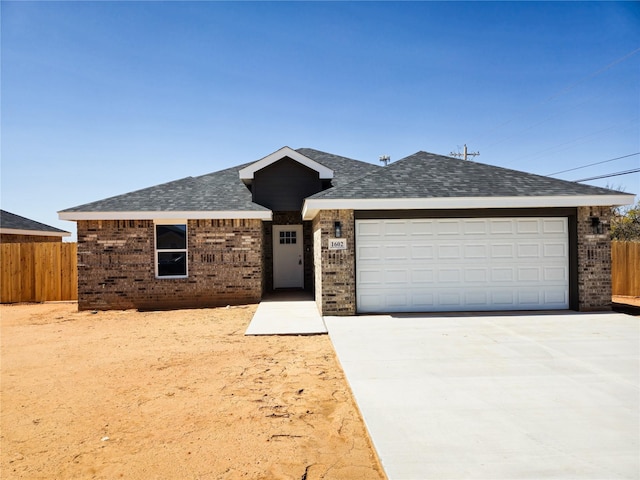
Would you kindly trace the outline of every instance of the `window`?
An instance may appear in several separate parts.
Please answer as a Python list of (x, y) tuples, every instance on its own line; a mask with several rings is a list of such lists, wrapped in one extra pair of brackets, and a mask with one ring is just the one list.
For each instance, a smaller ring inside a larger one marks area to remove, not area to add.
[(282, 244), (296, 244), (296, 231), (283, 231), (279, 232), (279, 243)]
[(159, 277), (187, 277), (187, 231), (186, 224), (176, 224), (158, 225), (155, 226), (156, 240), (156, 275)]

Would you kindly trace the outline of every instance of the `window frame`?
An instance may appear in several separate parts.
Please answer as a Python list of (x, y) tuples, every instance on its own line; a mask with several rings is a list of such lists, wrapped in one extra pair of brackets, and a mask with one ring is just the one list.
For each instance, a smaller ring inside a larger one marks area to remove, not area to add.
[[(154, 270), (156, 279), (184, 279), (189, 277), (189, 267), (188, 248), (189, 244), (188, 239), (189, 229), (187, 220), (177, 219), (168, 219), (166, 220), (154, 220), (154, 236), (153, 240), (154, 254)], [(185, 248), (175, 249), (158, 249), (157, 226), (170, 226), (172, 225), (178, 226), (184, 226), (185, 230)], [(159, 253), (184, 253), (185, 257), (185, 275), (159, 275)]]

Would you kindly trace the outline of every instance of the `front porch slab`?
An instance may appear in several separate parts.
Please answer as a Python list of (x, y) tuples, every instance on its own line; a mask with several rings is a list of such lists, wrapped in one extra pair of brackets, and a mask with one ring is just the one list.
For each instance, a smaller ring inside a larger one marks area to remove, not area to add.
[(303, 291), (287, 291), (270, 294), (261, 301), (255, 314), (244, 335), (303, 335), (326, 334), (327, 330), (311, 293)]

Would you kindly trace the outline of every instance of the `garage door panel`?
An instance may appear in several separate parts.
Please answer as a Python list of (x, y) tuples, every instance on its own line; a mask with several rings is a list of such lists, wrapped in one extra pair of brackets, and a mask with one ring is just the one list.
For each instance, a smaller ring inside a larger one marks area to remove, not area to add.
[(469, 260), (476, 259), (480, 259), (484, 261), (488, 256), (489, 245), (485, 244), (468, 244), (463, 246), (464, 258)]
[(543, 280), (546, 282), (555, 282), (558, 284), (564, 284), (568, 283), (568, 268), (564, 266), (549, 266), (543, 268)]
[(387, 245), (382, 248), (382, 254), (386, 260), (391, 261), (408, 261), (410, 257), (409, 256), (410, 249), (409, 245), (401, 245), (394, 244), (390, 245)]
[(415, 220), (409, 233), (413, 237), (433, 237), (435, 234), (435, 220)]
[(491, 267), (491, 281), (494, 282), (509, 282), (509, 283), (513, 282), (515, 277), (514, 272), (515, 269), (512, 267)]
[(515, 256), (515, 245), (512, 243), (495, 243), (490, 246), (491, 258), (496, 259), (502, 258), (513, 259)]
[(566, 218), (489, 218), (485, 219), (418, 219), (396, 220), (356, 220), (357, 239), (356, 286), (358, 312), (391, 312), (531, 309), (568, 308), (568, 223)]
[(385, 221), (384, 226), (384, 232), (385, 236), (389, 238), (400, 237), (405, 237), (409, 235), (409, 227), (411, 226), (404, 221)]
[(543, 247), (543, 256), (548, 258), (553, 257), (561, 258), (563, 259), (567, 257), (567, 245), (563, 243), (554, 242), (552, 243), (545, 243)]
[(382, 247), (379, 245), (369, 245), (365, 246), (357, 246), (357, 253), (359, 262), (374, 261), (379, 262), (383, 258), (382, 251)]
[(483, 307), (488, 305), (489, 301), (488, 296), (486, 291), (475, 291), (471, 290), (465, 292), (465, 304), (470, 306), (479, 307)]
[(462, 277), (462, 273), (461, 269), (457, 268), (441, 268), (437, 270), (437, 277), (439, 282), (444, 283), (459, 283)]
[(458, 236), (461, 230), (461, 226), (458, 221), (444, 220), (438, 220), (435, 225), (437, 235), (442, 236)]
[(488, 282), (489, 277), (489, 273), (488, 268), (466, 268), (464, 271), (464, 278), (465, 284), (476, 284), (480, 283), (484, 284)]
[(426, 310), (432, 309), (435, 305), (435, 298), (433, 293), (429, 293), (421, 291), (411, 294), (411, 304), (414, 308), (417, 307)]
[(527, 242), (528, 243), (522, 243), (518, 244), (517, 249), (517, 258), (539, 258), (541, 251), (540, 244)]
[(374, 286), (383, 285), (383, 281), (384, 277), (382, 274), (383, 269), (360, 269), (358, 277), (358, 284), (365, 286)]
[(508, 219), (490, 219), (489, 222), (490, 227), (489, 231), (491, 235), (511, 236), (514, 232), (514, 225), (512, 221)]
[(517, 281), (521, 283), (539, 282), (541, 278), (541, 269), (538, 267), (518, 267), (517, 272)]
[(411, 283), (420, 285), (427, 284), (431, 284), (435, 282), (436, 278), (436, 273), (434, 269), (426, 268), (412, 268), (411, 271)]
[(409, 275), (408, 270), (402, 269), (387, 269), (384, 276), (385, 278), (385, 285), (393, 286), (396, 285), (400, 286), (404, 286), (408, 285)]
[(557, 234), (566, 235), (567, 233), (568, 224), (565, 219), (561, 218), (554, 218), (552, 219), (548, 218), (543, 220), (543, 233), (548, 234)]
[(488, 229), (487, 220), (483, 219), (478, 220), (470, 220), (466, 221), (463, 225), (463, 231), (466, 237), (473, 236), (486, 236)]
[(356, 225), (356, 230), (357, 236), (361, 239), (365, 239), (368, 237), (379, 238), (381, 232), (382, 224), (376, 221), (359, 221)]
[(434, 259), (435, 253), (435, 247), (432, 245), (412, 245), (410, 250), (411, 260), (421, 260), (426, 259), (430, 260)]
[(456, 259), (456, 260), (460, 259), (461, 253), (461, 245), (457, 244), (441, 244), (438, 246), (437, 253), (439, 259)]
[(533, 234), (537, 235), (540, 231), (541, 227), (540, 220), (536, 219), (520, 219), (515, 222), (517, 226), (516, 231), (519, 234)]
[(568, 291), (548, 290), (543, 291), (544, 304), (553, 308), (562, 308), (560, 305), (568, 303)]

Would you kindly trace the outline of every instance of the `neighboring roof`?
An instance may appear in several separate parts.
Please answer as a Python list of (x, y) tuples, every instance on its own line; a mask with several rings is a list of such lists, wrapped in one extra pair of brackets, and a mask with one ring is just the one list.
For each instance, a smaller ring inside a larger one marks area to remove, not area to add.
[(4, 210), (0, 210), (0, 233), (4, 234), (25, 235), (50, 236), (63, 237), (72, 235), (71, 233), (21, 216), (9, 212)]
[(250, 184), (254, 177), (255, 172), (267, 167), (272, 164), (281, 160), (286, 157), (290, 158), (295, 161), (318, 173), (320, 179), (328, 180), (333, 178), (333, 171), (325, 166), (302, 154), (298, 151), (294, 150), (286, 146), (269, 155), (239, 170), (239, 178), (246, 184)]
[(421, 151), (368, 174), (347, 184), (321, 192), (306, 199), (303, 208), (303, 219), (311, 219), (320, 209), (419, 209), (544, 207), (612, 205), (621, 205), (633, 203), (633, 195), (611, 190), (498, 167), (429, 153)]

